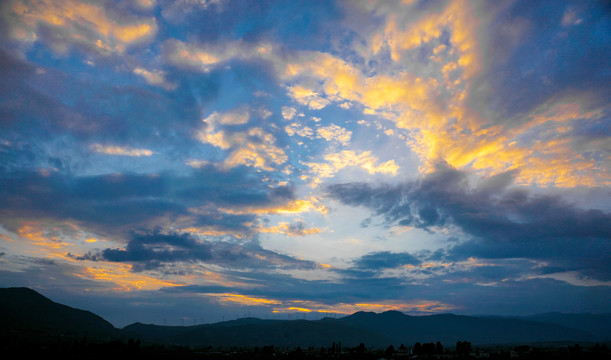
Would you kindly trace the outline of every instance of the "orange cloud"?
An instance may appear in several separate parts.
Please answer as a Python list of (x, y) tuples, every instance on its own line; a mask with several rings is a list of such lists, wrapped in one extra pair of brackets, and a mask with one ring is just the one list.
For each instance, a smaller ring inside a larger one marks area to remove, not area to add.
[[(179, 42), (173, 54), (179, 57), (175, 63), (204, 67), (234, 58), (255, 58), (267, 60), (273, 65), (286, 87), (288, 95), (301, 105), (317, 110), (334, 102), (340, 105), (361, 104), (365, 114), (377, 116), (395, 122), (397, 127), (410, 130), (407, 144), (421, 159), (420, 172), (434, 171), (434, 166), (440, 159), (457, 168), (469, 168), (486, 176), (517, 168), (517, 183), (562, 187), (607, 185), (611, 183), (611, 156), (603, 140), (582, 145), (560, 139), (569, 133), (573, 122), (600, 116), (600, 112), (582, 111), (578, 101), (565, 101), (512, 122), (486, 118), (469, 106), (469, 96), (473, 81), (484, 65), (478, 33), (481, 21), (473, 5), (468, 0), (452, 0), (437, 12), (426, 14), (414, 22), (402, 18), (400, 12), (387, 15), (385, 24), (369, 38), (368, 56), (375, 57), (387, 48), (395, 65), (387, 74), (382, 68), (373, 75), (367, 75), (359, 67), (331, 54), (314, 51), (280, 53), (274, 45), (236, 42), (225, 47), (196, 45)], [(265, 159), (257, 148), (245, 146), (230, 157), (229, 165), (245, 164), (268, 169), (286, 159), (284, 152), (273, 147), (264, 149), (277, 159)], [(409, 52), (425, 46), (432, 49), (431, 61), (423, 75), (398, 70)], [(325, 177), (331, 177), (344, 166), (330, 159), (325, 163), (306, 163), (311, 169), (311, 182), (315, 186)], [(201, 140), (225, 149), (230, 148), (232, 142), (226, 133), (221, 130), (201, 134)], [(396, 173), (398, 167), (391, 161), (381, 167), (372, 162), (358, 164), (371, 173)], [(529, 144), (523, 136), (542, 128), (551, 135)], [(292, 119), (297, 113), (297, 109), (284, 107), (283, 118)], [(298, 132), (297, 128), (287, 126), (287, 133), (309, 135), (311, 131)], [(319, 136), (327, 138), (329, 131), (321, 130)], [(442, 41), (443, 34), (449, 34), (449, 41)], [(235, 141), (243, 141), (244, 136), (237, 136)], [(588, 154), (598, 153), (595, 159)]]
[(334, 140), (337, 141), (343, 145), (348, 145), (352, 135), (352, 132), (345, 129), (334, 124), (325, 127), (321, 127), (317, 129), (318, 136), (330, 141)]
[(0, 234), (0, 239), (8, 242), (14, 242), (14, 240), (9, 236), (5, 234)]
[(238, 58), (245, 59), (257, 58), (266, 59), (276, 59), (275, 49), (272, 45), (264, 43), (248, 43), (241, 41), (228, 42), (221, 44), (212, 44), (189, 43), (174, 39), (165, 42), (164, 47), (164, 53), (166, 58), (175, 65), (200, 71), (207, 72), (229, 60)]
[(378, 165), (378, 159), (372, 155), (369, 151), (364, 151), (360, 153), (350, 150), (345, 150), (337, 153), (328, 154), (324, 156), (325, 163), (303, 163), (310, 168), (312, 186), (316, 186), (321, 183), (323, 178), (328, 178), (332, 177), (339, 171), (347, 167), (359, 167), (365, 170), (371, 175), (379, 173), (384, 174), (388, 174), (396, 176), (399, 166), (395, 164), (394, 160), (389, 160)]
[(229, 302), (233, 303), (237, 303), (241, 305), (251, 306), (272, 305), (278, 305), (282, 303), (277, 300), (249, 296), (237, 294), (225, 293), (220, 294), (206, 294), (206, 295), (217, 298), (220, 302), (225, 303)]
[(144, 78), (146, 82), (150, 85), (157, 86), (163, 88), (167, 90), (174, 90), (177, 86), (176, 84), (169, 82), (165, 79), (165, 72), (161, 71), (151, 71), (138, 67), (132, 71), (136, 74)]
[(310, 235), (320, 233), (322, 229), (316, 228), (306, 228), (296, 227), (286, 222), (281, 222), (276, 226), (270, 227), (264, 228), (266, 227), (261, 227), (256, 230), (260, 233), (273, 233), (282, 234), (293, 237), (300, 236)]
[(236, 208), (220, 208), (219, 210), (226, 213), (239, 215), (244, 214), (294, 214), (312, 211), (316, 211), (323, 214), (327, 214), (328, 210), (325, 206), (320, 203), (318, 199), (312, 197), (308, 200), (304, 199), (299, 199), (288, 202), (284, 204), (271, 206), (244, 207)]
[(145, 156), (151, 156), (155, 153), (153, 151), (146, 149), (137, 149), (119, 146), (95, 144), (90, 145), (90, 149), (95, 152), (111, 155), (128, 156), (138, 157)]
[(36, 251), (41, 251), (45, 257), (51, 257), (65, 259), (69, 259), (66, 255), (67, 250), (72, 244), (66, 242), (62, 240), (56, 235), (57, 231), (53, 229), (50, 230), (46, 228), (45, 224), (32, 221), (25, 222), (22, 222), (20, 227), (17, 229), (17, 233), (22, 239), (27, 239), (36, 247)]
[[(215, 146), (228, 151), (228, 155), (223, 162), (223, 167), (228, 168), (232, 168), (241, 165), (251, 166), (268, 171), (272, 171), (274, 167), (284, 163), (289, 159), (283, 149), (275, 145), (276, 139), (273, 135), (259, 127), (254, 127), (245, 130), (229, 128), (221, 129), (221, 126), (243, 125), (247, 123), (249, 119), (249, 109), (240, 109), (222, 114), (215, 112), (203, 120), (205, 124), (204, 128), (198, 131), (195, 136), (199, 141)], [(191, 159), (190, 163), (194, 165), (199, 164)]]
[(98, 4), (72, 0), (33, 0), (29, 1), (15, 0), (7, 4), (8, 12), (5, 16), (9, 24), (12, 37), (18, 40), (27, 41), (34, 41), (39, 39), (39, 26), (44, 25), (49, 27), (59, 34), (53, 38), (51, 46), (61, 52), (66, 51), (68, 46), (72, 44), (83, 45), (102, 54), (108, 54), (114, 52), (122, 53), (127, 45), (149, 38), (158, 31), (155, 18), (141, 19), (134, 17), (123, 16), (119, 19), (113, 19), (114, 14)]
[[(469, 135), (446, 134), (424, 134), (430, 143), (443, 144), (443, 148), (439, 148), (439, 157), (444, 159), (453, 166), (458, 168), (469, 166), (487, 175), (493, 175), (505, 171), (515, 169), (519, 171), (515, 182), (521, 184), (530, 184), (563, 187), (607, 185), (611, 183), (608, 162), (603, 159), (596, 160), (583, 155), (570, 138), (563, 136), (574, 122), (584, 119), (597, 119), (600, 115), (599, 111), (582, 112), (578, 104), (572, 103), (561, 103), (542, 113), (532, 115), (521, 125), (514, 128), (498, 125), (483, 129)], [(520, 137), (526, 137), (530, 133), (538, 135), (547, 134), (549, 136), (537, 136), (537, 140), (531, 143), (520, 142)], [(599, 151), (605, 147), (595, 143), (591, 145)]]
[(289, 136), (294, 136), (295, 134), (300, 136), (303, 137), (308, 137), (313, 136), (314, 132), (310, 127), (304, 126), (298, 123), (291, 123), (285, 127), (285, 130)]
[(407, 302), (395, 301), (385, 301), (370, 303), (348, 303), (326, 304), (313, 301), (301, 300), (280, 300), (227, 293), (221, 294), (205, 294), (217, 298), (221, 302), (227, 302), (236, 303), (247, 306), (271, 306), (274, 313), (283, 313), (300, 312), (307, 313), (312, 312), (327, 313), (350, 314), (359, 311), (369, 311), (380, 312), (392, 310), (416, 313), (431, 313), (447, 311), (457, 308), (454, 306), (437, 301), (419, 300)]
[(186, 232), (194, 234), (201, 236), (220, 236), (231, 235), (237, 238), (242, 238), (247, 235), (239, 232), (228, 230), (220, 230), (214, 227), (188, 227), (186, 228), (182, 228), (179, 232)]
[(157, 290), (164, 287), (169, 287), (182, 286), (183, 284), (165, 280), (150, 276), (136, 274), (131, 271), (132, 266), (124, 264), (113, 264), (111, 265), (100, 263), (95, 267), (84, 267), (80, 274), (75, 274), (76, 276), (115, 285), (114, 290), (125, 292), (137, 290)]
[[(594, 143), (587, 149), (581, 149), (571, 141), (562, 138), (570, 129), (572, 122), (582, 119), (593, 119), (600, 116), (600, 111), (583, 112), (578, 103), (564, 102), (536, 111), (525, 119), (509, 123), (490, 124), (488, 120), (468, 107), (467, 96), (472, 81), (481, 69), (481, 56), (477, 33), (478, 19), (470, 3), (462, 0), (454, 0), (439, 12), (426, 15), (416, 22), (402, 27), (399, 15), (389, 15), (384, 29), (371, 38), (371, 48), (374, 54), (380, 52), (383, 47), (389, 48), (393, 61), (400, 62), (405, 52), (427, 44), (435, 45), (433, 59), (440, 67), (437, 73), (431, 71), (432, 77), (425, 80), (406, 74), (407, 80), (397, 84), (381, 76), (372, 77), (360, 82), (369, 86), (356, 87), (355, 93), (362, 93), (361, 102), (369, 108), (368, 113), (379, 115), (396, 122), (398, 127), (410, 129), (412, 133), (408, 144), (420, 157), (423, 163), (420, 171), (432, 171), (437, 161), (444, 160), (456, 168), (472, 168), (484, 175), (493, 175), (507, 170), (518, 169), (517, 182), (521, 184), (531, 184), (562, 187), (608, 185), (611, 181), (608, 158), (600, 157), (595, 160), (584, 153), (604, 150), (604, 144)], [(525, 143), (523, 139), (530, 133), (541, 134), (543, 130), (550, 136), (538, 136), (537, 143)], [(443, 44), (437, 45), (437, 40), (444, 30), (450, 34), (449, 47)], [(445, 94), (446, 101), (437, 103), (440, 94)], [(371, 95), (365, 96), (368, 90)]]

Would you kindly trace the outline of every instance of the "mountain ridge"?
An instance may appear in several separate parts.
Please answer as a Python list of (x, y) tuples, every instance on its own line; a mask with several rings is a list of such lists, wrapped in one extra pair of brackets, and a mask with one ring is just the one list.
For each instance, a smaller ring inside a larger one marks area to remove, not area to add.
[(18, 288), (0, 288), (0, 317), (3, 329), (9, 324), (14, 327), (31, 326), (31, 324), (35, 324), (34, 328), (41, 330), (50, 329), (67, 332), (108, 333), (114, 332), (116, 329), (112, 324), (101, 317), (89, 311), (73, 308), (53, 301), (45, 297), (39, 293), (29, 288), (22, 287)]
[[(611, 338), (611, 326), (604, 325), (610, 315), (550, 313), (524, 317), (477, 317), (447, 313), (422, 316), (411, 316), (398, 311), (389, 311), (378, 313), (361, 311), (339, 318), (323, 318), (319, 320), (265, 320), (257, 318), (245, 318), (215, 323), (189, 326), (163, 326), (137, 322), (119, 329), (96, 314), (56, 303), (30, 288), (0, 288), (0, 333), (4, 335), (22, 332), (28, 334), (51, 334), (66, 333), (75, 335), (131, 337), (147, 341), (190, 346), (261, 346), (265, 345), (288, 346), (327, 346), (331, 343), (340, 341), (346, 346), (355, 346), (362, 342), (370, 346), (386, 347), (390, 344), (409, 344), (439, 341), (444, 344), (450, 345), (460, 341), (468, 341), (479, 345), (492, 344), (527, 343), (561, 341), (597, 341)], [(571, 324), (580, 319), (591, 319), (583, 324)], [(587, 329), (600, 331), (594, 335)]]

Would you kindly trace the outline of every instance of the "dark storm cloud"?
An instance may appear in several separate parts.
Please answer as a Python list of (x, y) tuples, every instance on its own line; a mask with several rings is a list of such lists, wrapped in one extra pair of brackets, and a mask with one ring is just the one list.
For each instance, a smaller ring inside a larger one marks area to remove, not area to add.
[(163, 190), (160, 183), (151, 182), (147, 176), (142, 176), (141, 186), (133, 184), (135, 194), (127, 194), (131, 190), (123, 187), (123, 191), (115, 193), (111, 190), (115, 188), (121, 189), (122, 178), (118, 174), (113, 181), (109, 181), (111, 177), (89, 178), (75, 178), (54, 172), (22, 172), (8, 174), (0, 180), (1, 187), (0, 196), (4, 205), (2, 211), (3, 217), (35, 217), (63, 219), (70, 218), (94, 224), (116, 226), (139, 223), (148, 217), (159, 216), (169, 211), (176, 213), (184, 212), (183, 207), (173, 203), (167, 199), (162, 199)]
[(608, 260), (611, 249), (611, 245), (607, 239), (560, 238), (556, 240), (538, 241), (534, 240), (517, 243), (492, 242), (481, 240), (474, 240), (455, 246), (449, 254), (449, 259), (463, 259), (469, 257), (475, 257), (493, 259), (516, 258), (523, 258), (540, 259), (546, 261), (551, 261), (551, 265), (537, 268), (535, 272), (545, 274), (570, 271), (578, 271), (586, 276), (607, 281), (611, 280), (611, 265)]
[(399, 267), (405, 265), (415, 265), (420, 264), (420, 260), (408, 253), (393, 253), (389, 251), (384, 251), (380, 252), (375, 252), (364, 255), (353, 262), (355, 266), (360, 269), (368, 269), (375, 270)]
[[(248, 231), (249, 227), (246, 223), (254, 221), (255, 215), (236, 215), (219, 212), (218, 208), (225, 206), (272, 206), (286, 203), (294, 198), (293, 189), (286, 187), (271, 189), (261, 182), (256, 174), (248, 174), (248, 169), (238, 168), (225, 172), (217, 170), (213, 167), (205, 167), (182, 177), (169, 174), (152, 175), (134, 174), (120, 174), (85, 177), (77, 177), (53, 171), (21, 172), (5, 174), (0, 180), (0, 201), (3, 205), (0, 213), (3, 218), (25, 217), (32, 218), (74, 219), (105, 232), (123, 232), (139, 228), (150, 228), (153, 221), (166, 217), (171, 220), (179, 216), (190, 216), (193, 220), (192, 226), (214, 225), (218, 229)], [(195, 214), (188, 212), (191, 207), (203, 207), (205, 211)]]
[(262, 268), (309, 269), (315, 268), (315, 263), (298, 259), (261, 248), (258, 244), (254, 243), (239, 244), (220, 241), (212, 241), (187, 233), (169, 233), (158, 230), (143, 232), (132, 232), (131, 238), (125, 248), (109, 248), (98, 251), (90, 252), (81, 256), (70, 255), (77, 260), (85, 260), (119, 262), (125, 262), (133, 264), (133, 271), (137, 271), (156, 269), (162, 270), (165, 265), (176, 263), (203, 262), (241, 269), (252, 268), (258, 269)]
[(160, 263), (166, 262), (193, 261), (197, 260), (204, 261), (210, 259), (212, 256), (210, 245), (204, 242), (197, 241), (197, 239), (188, 234), (165, 234), (156, 229), (156, 231), (144, 233), (133, 233), (132, 237), (124, 249), (114, 249), (108, 248), (98, 253), (90, 253), (76, 258), (79, 260), (104, 260), (114, 262), (120, 262), (143, 263), (147, 269), (153, 268)]
[(611, 270), (606, 260), (611, 252), (611, 214), (595, 209), (581, 209), (556, 196), (534, 194), (522, 188), (511, 187), (512, 172), (501, 174), (475, 185), (470, 184), (465, 173), (441, 164), (436, 171), (421, 180), (394, 186), (382, 185), (375, 187), (362, 183), (335, 184), (328, 187), (329, 195), (351, 206), (364, 206), (372, 209), (389, 223), (430, 229), (434, 226), (455, 225), (471, 236), (472, 240), (458, 245), (451, 250), (450, 257), (456, 260), (474, 256), (486, 258), (504, 258), (519, 257), (552, 260), (556, 263), (574, 269), (580, 269), (601, 278), (611, 278)]

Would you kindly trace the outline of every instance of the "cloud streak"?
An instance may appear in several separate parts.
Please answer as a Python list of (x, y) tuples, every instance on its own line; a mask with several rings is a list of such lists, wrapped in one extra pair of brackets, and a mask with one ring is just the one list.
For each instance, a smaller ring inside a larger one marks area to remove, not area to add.
[(526, 190), (511, 186), (515, 174), (511, 172), (498, 175), (474, 185), (469, 181), (467, 173), (440, 164), (435, 172), (419, 181), (392, 186), (372, 186), (362, 183), (334, 184), (327, 188), (331, 196), (350, 206), (365, 206), (384, 218), (388, 223), (425, 229), (431, 231), (453, 225), (458, 227), (471, 238), (467, 242), (450, 249), (450, 255), (457, 259), (472, 256), (483, 258), (528, 258), (544, 260), (594, 273), (601, 279), (608, 279), (611, 274), (608, 266), (598, 261), (598, 254), (610, 252), (609, 241), (611, 237), (610, 214), (596, 209), (584, 210), (566, 202), (557, 196), (533, 194)]

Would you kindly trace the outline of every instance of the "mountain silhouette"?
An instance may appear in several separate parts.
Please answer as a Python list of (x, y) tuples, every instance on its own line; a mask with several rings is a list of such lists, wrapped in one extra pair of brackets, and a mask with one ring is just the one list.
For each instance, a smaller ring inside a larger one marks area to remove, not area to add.
[(555, 312), (529, 316), (519, 317), (521, 319), (559, 325), (572, 328), (596, 335), (597, 341), (611, 341), (611, 314), (593, 314), (589, 313), (573, 314), (567, 314)]
[(35, 291), (28, 288), (1, 288), (0, 293), (0, 333), (4, 336), (19, 334), (32, 336), (49, 335), (94, 336), (106, 336), (119, 334), (118, 330), (110, 323), (99, 316), (91, 312), (74, 308), (54, 302)]
[(264, 320), (253, 318), (245, 318), (236, 320), (213, 324), (182, 327), (174, 326), (172, 327), (142, 324), (138, 323), (127, 326), (123, 330), (131, 334), (135, 334), (145, 339), (190, 346), (218, 346), (222, 347), (237, 346), (261, 346), (270, 345), (288, 347), (328, 346), (333, 342), (341, 341), (346, 346), (357, 346), (361, 341), (371, 345), (386, 346), (392, 342), (389, 337), (364, 329), (360, 329), (339, 321), (332, 322), (321, 320), (312, 321), (304, 320)]
[(381, 334), (390, 338), (396, 343), (434, 342), (439, 341), (445, 344), (454, 344), (458, 341), (469, 341), (476, 344), (531, 343), (536, 342), (559, 341), (587, 341), (595, 339), (592, 334), (560, 325), (512, 318), (494, 318), (465, 316), (450, 314), (444, 314), (424, 316), (410, 316), (397, 311), (389, 311), (379, 314), (368, 312), (359, 312), (338, 320), (356, 327)]
[(397, 311), (389, 311), (381, 313), (359, 312), (337, 319), (326, 318), (319, 320), (265, 320), (254, 318), (246, 318), (210, 324), (191, 326), (164, 326), (136, 323), (119, 330), (98, 315), (57, 303), (28, 288), (0, 288), (0, 335), (3, 343), (15, 338), (43, 341), (63, 336), (71, 337), (86, 336), (104, 338), (140, 339), (149, 343), (175, 344), (194, 347), (207, 346), (223, 347), (238, 346), (246, 347), (270, 345), (288, 347), (330, 346), (333, 342), (342, 342), (343, 346), (352, 347), (362, 342), (369, 346), (384, 348), (390, 345), (438, 342), (452, 346), (459, 341), (468, 341), (474, 344), (519, 344), (541, 342), (578, 341), (594, 341), (610, 338), (609, 315), (577, 314), (560, 314), (554, 313), (522, 318), (481, 317), (444, 314), (425, 316), (410, 316)]

